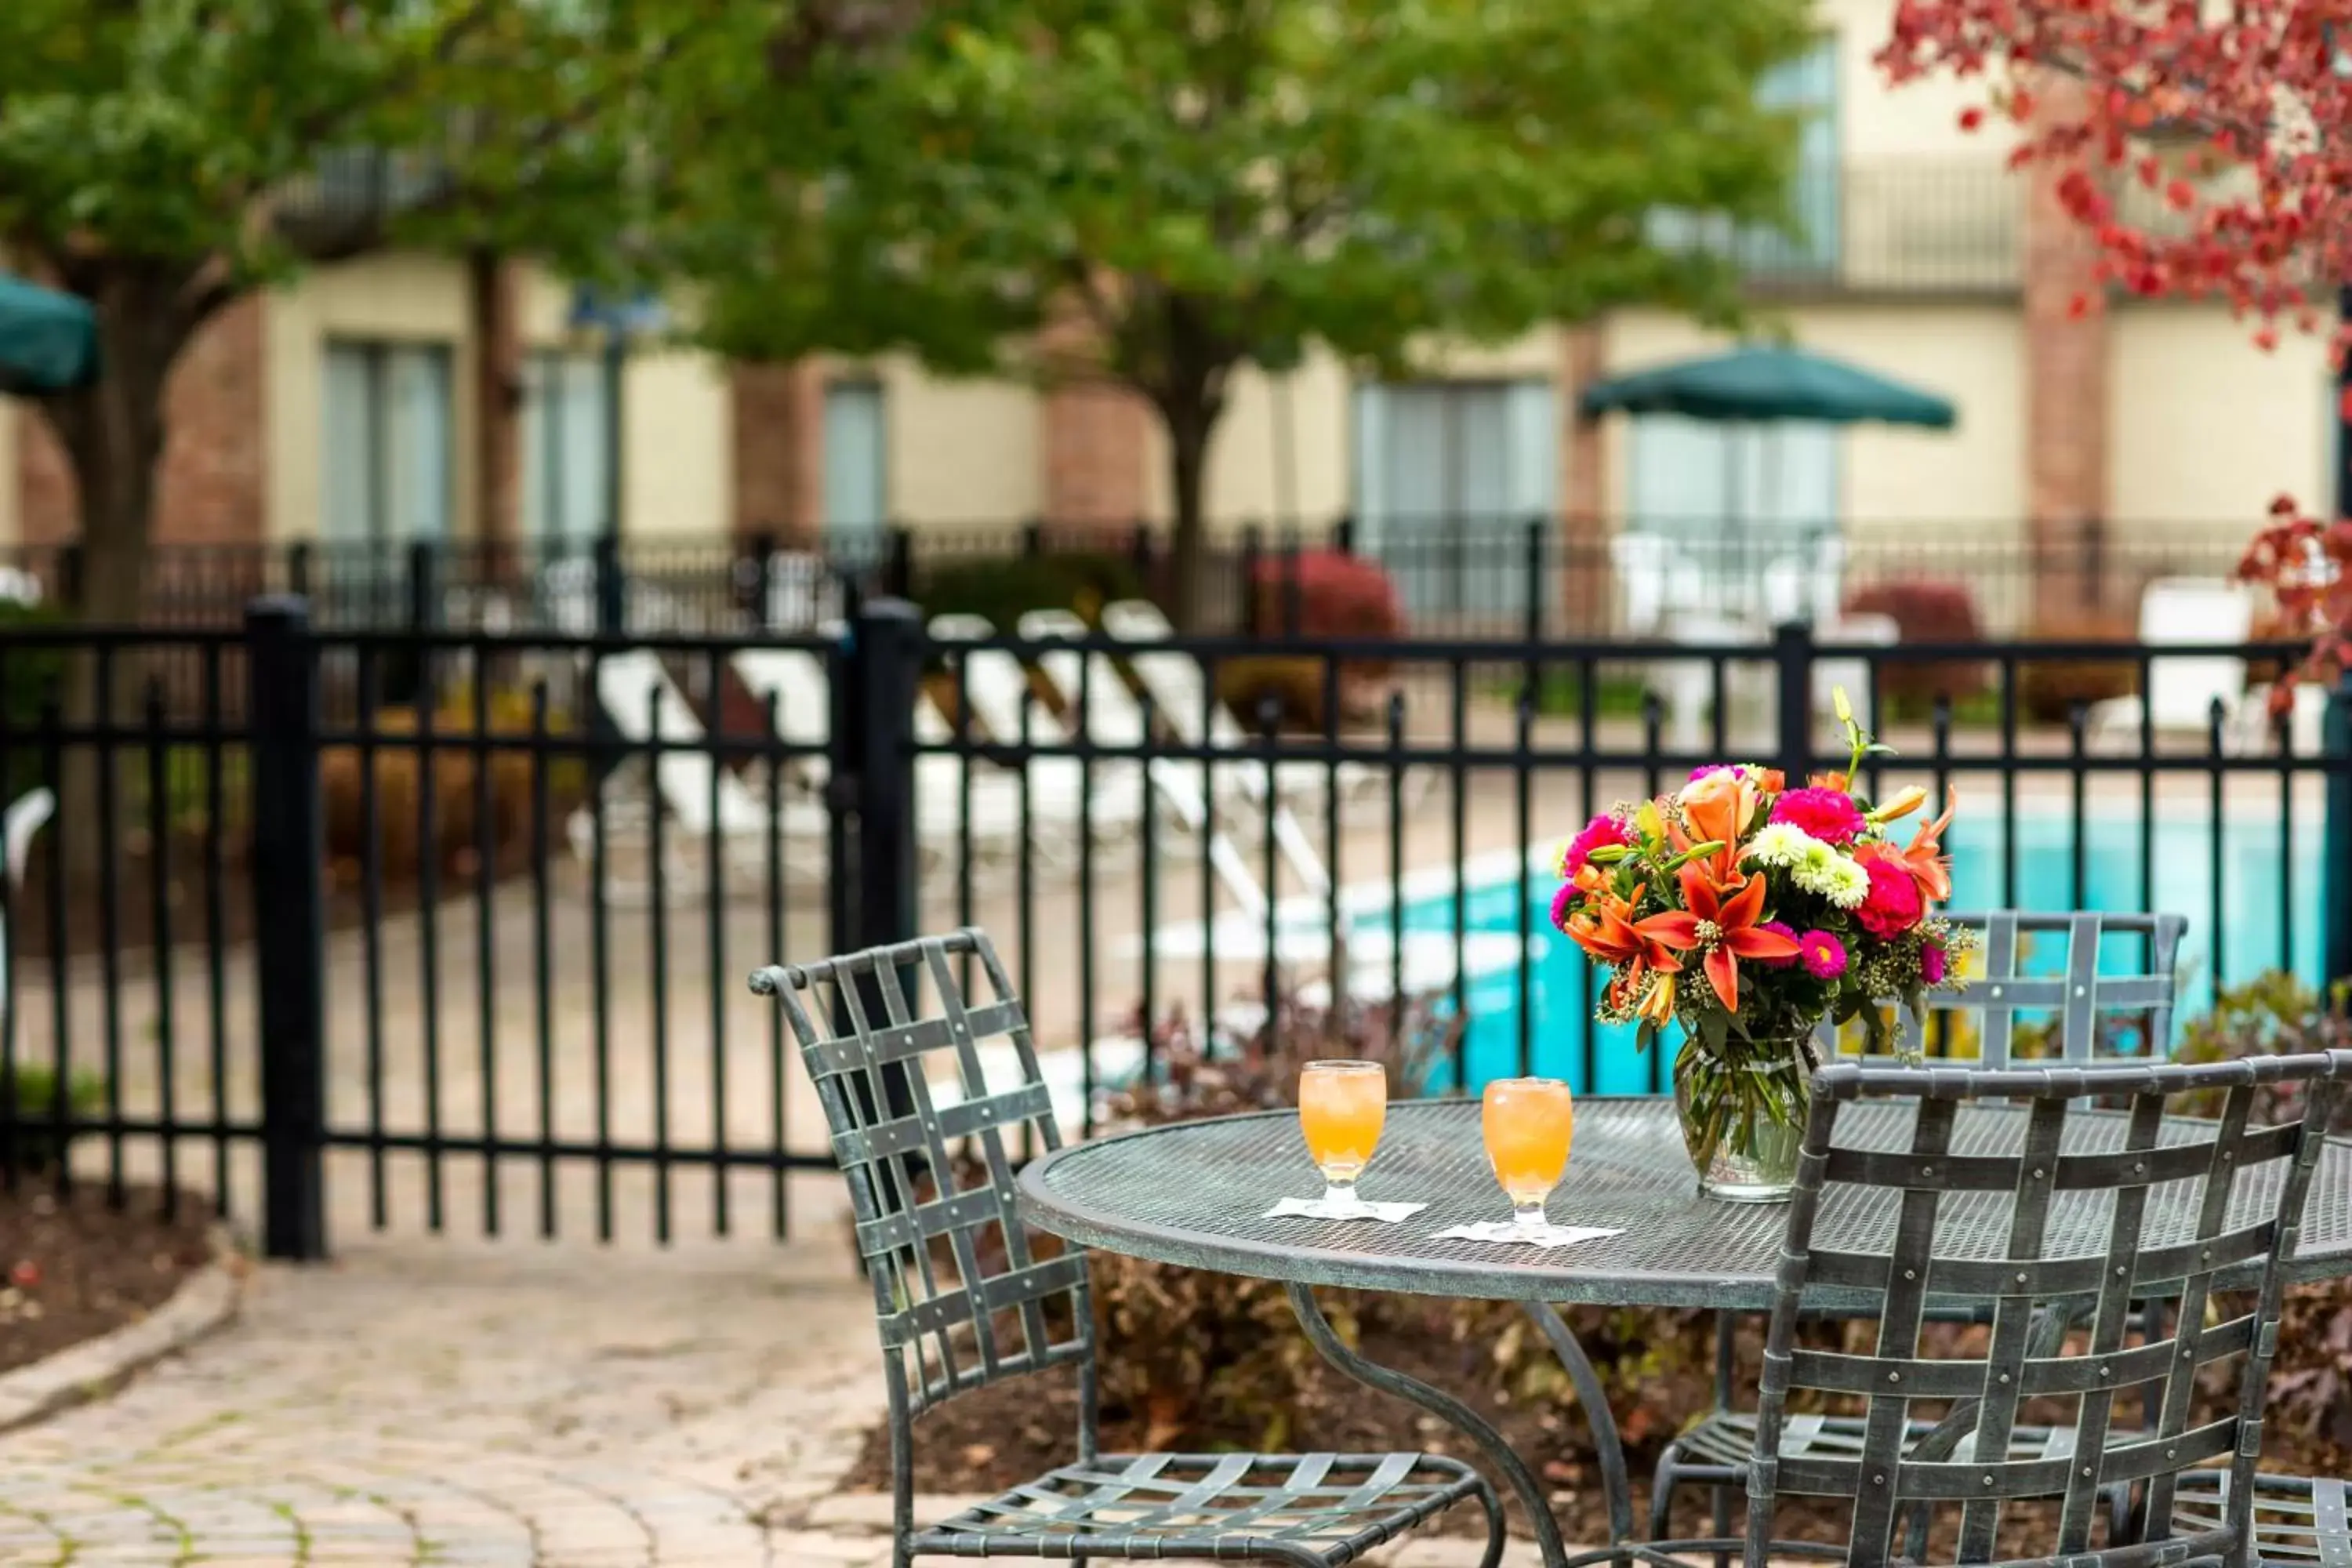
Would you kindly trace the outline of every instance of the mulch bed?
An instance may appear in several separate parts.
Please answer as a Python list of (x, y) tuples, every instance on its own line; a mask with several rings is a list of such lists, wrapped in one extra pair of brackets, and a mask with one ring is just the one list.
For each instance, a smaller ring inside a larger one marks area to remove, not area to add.
[(166, 1302), (187, 1278), (211, 1260), (211, 1209), (202, 1199), (182, 1193), (173, 1216), (164, 1217), (160, 1190), (131, 1187), (120, 1209), (109, 1206), (103, 1186), (79, 1186), (64, 1194), (28, 1182), (14, 1191), (0, 1191), (0, 1372), (10, 1371), (142, 1319)]
[[(1077, 1404), (1075, 1380), (1058, 1372), (1007, 1381), (955, 1399), (922, 1415), (916, 1427), (915, 1490), (920, 1495), (996, 1493), (1073, 1460)], [(1465, 1347), (1412, 1334), (1367, 1331), (1360, 1347), (1372, 1360), (1454, 1394), (1493, 1424), (1551, 1489), (1551, 1506), (1568, 1542), (1598, 1543), (1608, 1540), (1607, 1502), (1574, 1405), (1512, 1405), (1504, 1400), (1465, 1359)], [(1302, 1405), (1278, 1447), (1293, 1451), (1380, 1451), (1408, 1445), (1477, 1461), (1475, 1449), (1452, 1429), (1395, 1399), (1336, 1375), (1318, 1377), (1314, 1399)], [(1637, 1532), (1646, 1531), (1650, 1476), (1671, 1427), (1663, 1425), (1688, 1403), (1678, 1387), (1655, 1408), (1620, 1408), (1634, 1483)], [(2336, 1475), (2348, 1456), (2309, 1435), (2279, 1432), (2272, 1422), (2263, 1468), (2306, 1475)], [(1849, 1515), (1842, 1506), (1801, 1500), (1782, 1505), (1778, 1530), (1784, 1538), (1843, 1543)], [(2014, 1556), (2044, 1552), (2055, 1526), (2054, 1505), (2018, 1504), (2004, 1510), (2001, 1544)], [(856, 1467), (843, 1482), (845, 1489), (887, 1490), (891, 1483), (887, 1425), (868, 1432)], [(1676, 1501), (1669, 1529), (1682, 1539), (1712, 1534), (1704, 1489), (1685, 1487)], [(1103, 1452), (1132, 1452), (1142, 1447), (1142, 1423), (1106, 1410), (1101, 1433)], [(1194, 1432), (1170, 1447), (1218, 1449), (1270, 1447), (1265, 1434)], [(1446, 1534), (1484, 1534), (1483, 1518), (1467, 1506), (1454, 1509), (1432, 1527)], [(1734, 1500), (1732, 1532), (1744, 1526), (1743, 1500)], [(1513, 1533), (1525, 1534), (1524, 1521), (1511, 1505)]]

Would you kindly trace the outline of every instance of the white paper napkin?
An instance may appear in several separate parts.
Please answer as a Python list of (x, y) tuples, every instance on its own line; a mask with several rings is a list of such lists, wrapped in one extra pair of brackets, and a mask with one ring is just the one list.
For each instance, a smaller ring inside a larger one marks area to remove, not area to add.
[(1528, 1228), (1510, 1219), (1464, 1224), (1434, 1234), (1432, 1239), (1462, 1239), (1491, 1243), (1529, 1245), (1547, 1250), (1621, 1235), (1622, 1229), (1548, 1225), (1540, 1230)]
[(1264, 1217), (1307, 1217), (1329, 1220), (1371, 1219), (1388, 1223), (1400, 1222), (1429, 1206), (1425, 1202), (1381, 1202), (1360, 1200), (1344, 1207), (1336, 1206), (1320, 1198), (1311, 1199), (1284, 1197)]

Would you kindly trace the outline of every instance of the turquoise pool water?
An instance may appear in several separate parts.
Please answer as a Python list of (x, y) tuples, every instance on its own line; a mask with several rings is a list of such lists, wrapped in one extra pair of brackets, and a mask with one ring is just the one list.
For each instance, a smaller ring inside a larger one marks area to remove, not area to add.
[[(2009, 905), (2035, 911), (2157, 910), (2186, 914), (2182, 1019), (2209, 1009), (2216, 984), (2215, 931), (2221, 932), (2218, 971), (2222, 984), (2241, 983), (2269, 968), (2290, 967), (2315, 984), (2321, 958), (2321, 829), (2315, 822), (2225, 819), (2218, 831), (2210, 819), (2159, 817), (2149, 829), (2153, 889), (2143, 883), (2142, 823), (2137, 819), (2094, 818), (2078, 843), (2071, 816), (2020, 816), (2014, 839), (2014, 887), (2005, 881), (2006, 849), (1999, 818), (1958, 821), (1948, 836), (1955, 859), (1955, 908), (1975, 910)], [(1632, 1028), (1591, 1025), (1591, 966), (1577, 949), (1548, 925), (1551, 879), (1537, 872), (1526, 889), (1529, 922), (1540, 950), (1529, 958), (1525, 986), (1517, 969), (1473, 978), (1463, 1068), (1470, 1088), (1521, 1071), (1521, 1008), (1529, 1007), (1529, 1067), (1538, 1074), (1565, 1078), (1580, 1091), (1647, 1094), (1659, 1089), (1665, 1068), (1637, 1052)], [(1515, 878), (1470, 886), (1464, 904), (1467, 931), (1517, 931), (1522, 884)], [(1409, 930), (1451, 932), (1455, 927), (1454, 896), (1451, 892), (1406, 903), (1402, 920)], [(2130, 972), (2137, 944), (2117, 941), (2102, 956), (2103, 970)]]

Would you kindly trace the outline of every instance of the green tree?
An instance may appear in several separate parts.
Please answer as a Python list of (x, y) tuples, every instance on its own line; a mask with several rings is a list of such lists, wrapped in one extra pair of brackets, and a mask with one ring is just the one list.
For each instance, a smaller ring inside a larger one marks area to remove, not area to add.
[(177, 359), (205, 324), (243, 296), (313, 267), (407, 243), (544, 255), (588, 273), (614, 260), (606, 252), (646, 188), (627, 108), (671, 73), (727, 58), (727, 8), (683, 0), (8, 0), (0, 5), (0, 250), (12, 265), (88, 299), (99, 314), (104, 374), (95, 387), (37, 402), (67, 452), (79, 492), (85, 615), (119, 621), (137, 616), (165, 429), (164, 388)]
[(1737, 278), (1718, 256), (1658, 243), (1662, 209), (1765, 224), (1783, 222), (1794, 124), (1756, 104), (1757, 78), (1808, 42), (1804, 0), (976, 0), (934, 12), (892, 50), (826, 77), (822, 93), (709, 105), (737, 157), (757, 161), (760, 177), (715, 177), (674, 211), (675, 259), (708, 285), (708, 331), (715, 344), (748, 359), (908, 348), (943, 372), (1108, 378), (1148, 400), (1169, 437), (1180, 619), (1194, 602), (1209, 451), (1237, 368), (1294, 364), (1310, 342), (1393, 374), (1433, 335), (1492, 341), (1630, 301), (1655, 301), (1722, 321), (1737, 311)]

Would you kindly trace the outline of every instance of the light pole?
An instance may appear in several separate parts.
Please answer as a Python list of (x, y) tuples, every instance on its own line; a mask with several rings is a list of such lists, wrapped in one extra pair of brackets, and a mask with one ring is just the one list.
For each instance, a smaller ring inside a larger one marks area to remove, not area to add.
[(664, 331), (669, 319), (661, 300), (645, 292), (620, 299), (584, 286), (574, 292), (567, 324), (576, 332), (597, 331), (601, 337), (604, 444), (603, 480), (604, 499), (600, 531), (605, 538), (616, 541), (621, 531), (625, 472), (624, 450), (625, 429), (624, 401), (626, 363), (633, 339)]

